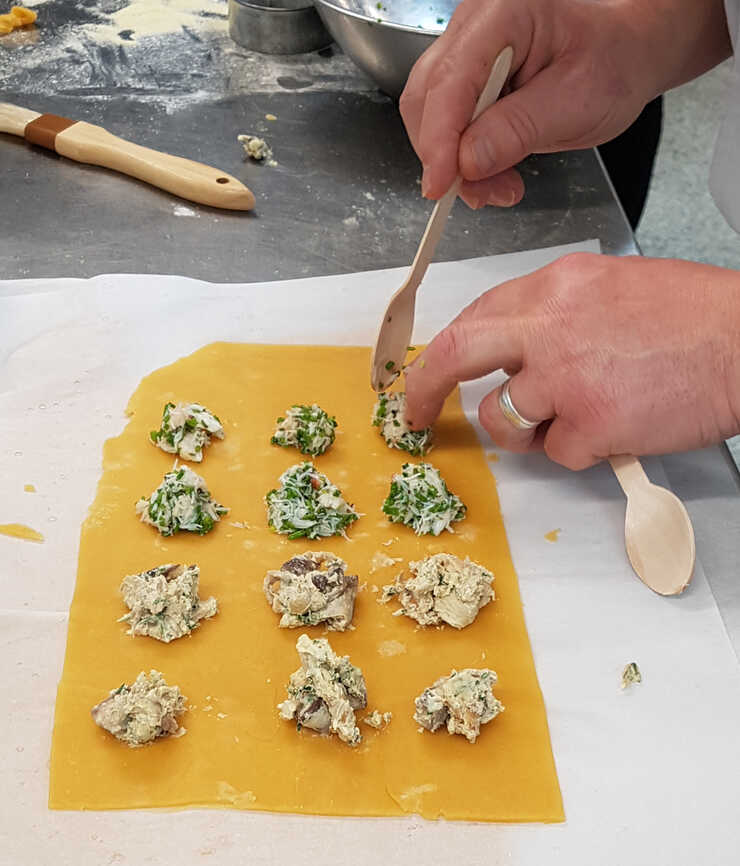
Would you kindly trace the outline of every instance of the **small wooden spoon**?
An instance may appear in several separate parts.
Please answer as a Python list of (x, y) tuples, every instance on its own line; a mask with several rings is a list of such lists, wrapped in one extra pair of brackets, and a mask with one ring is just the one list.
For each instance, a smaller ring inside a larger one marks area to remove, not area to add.
[[(376, 341), (371, 362), (371, 383), (374, 391), (383, 392), (400, 375), (411, 338), (414, 320), (416, 294), (433, 256), (437, 244), (443, 232), (447, 218), (457, 197), (462, 180), (459, 176), (447, 192), (435, 205), (406, 280), (392, 297), (384, 315)], [(508, 76), (513, 56), (513, 49), (507, 46), (500, 53), (494, 63), (487, 83), (478, 100), (470, 123), (496, 101)]]
[(627, 554), (636, 574), (649, 588), (662, 595), (679, 595), (688, 585), (692, 578), (695, 564), (695, 542), (693, 528), (686, 508), (674, 493), (649, 481), (639, 460), (629, 455), (612, 456), (609, 461), (627, 498), (625, 522), (625, 542)]

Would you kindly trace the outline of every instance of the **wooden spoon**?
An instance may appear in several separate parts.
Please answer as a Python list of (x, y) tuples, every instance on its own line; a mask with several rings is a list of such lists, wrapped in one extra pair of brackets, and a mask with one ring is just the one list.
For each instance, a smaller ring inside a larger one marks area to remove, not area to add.
[[(448, 191), (435, 205), (406, 280), (392, 297), (384, 315), (376, 341), (371, 362), (371, 383), (374, 391), (383, 392), (400, 375), (412, 334), (414, 318), (416, 293), (430, 263), (437, 244), (443, 232), (447, 218), (458, 194), (462, 179), (459, 175)], [(509, 73), (513, 56), (513, 48), (507, 47), (500, 52), (493, 65), (488, 81), (477, 102), (471, 122), (496, 101)]]
[(635, 572), (646, 585), (660, 595), (675, 595), (681, 593), (692, 579), (695, 563), (695, 542), (693, 528), (685, 507), (674, 493), (649, 481), (639, 460), (629, 454), (610, 457), (610, 463), (627, 498), (625, 522), (625, 542), (627, 554)]

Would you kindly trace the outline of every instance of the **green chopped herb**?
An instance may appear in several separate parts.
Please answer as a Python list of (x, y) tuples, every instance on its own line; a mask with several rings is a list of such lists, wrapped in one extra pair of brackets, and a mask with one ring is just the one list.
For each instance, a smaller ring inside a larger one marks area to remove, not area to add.
[(359, 517), (354, 508), (343, 499), (339, 490), (309, 462), (293, 466), (280, 476), (280, 488), (269, 491), (265, 498), (269, 526), (279, 533), (288, 535), (290, 539), (329, 537), (335, 535), (345, 535), (346, 528)]
[(445, 529), (452, 531), (451, 524), (465, 518), (466, 507), (459, 498), (448, 489), (438, 470), (429, 463), (403, 464), (401, 474), (394, 475), (391, 482), (389, 494), (382, 506), (383, 512), (395, 523), (402, 523), (414, 529), (417, 535), (430, 534), (437, 536)]
[(372, 418), (372, 425), (380, 428), (381, 434), (389, 447), (405, 451), (414, 456), (424, 456), (432, 448), (432, 428), (426, 428), (420, 431), (410, 431), (406, 415), (406, 396), (404, 392), (380, 393)]
[(316, 404), (308, 405), (296, 404), (287, 410), (285, 416), (277, 418), (277, 426), (274, 434), (271, 439), (271, 443), (283, 447), (296, 447), (301, 453), (313, 456), (320, 456), (331, 446), (335, 438), (336, 419), (330, 416)]
[(393, 370), (395, 366), (395, 362), (391, 360), (389, 360), (385, 365), (385, 369), (389, 371)]

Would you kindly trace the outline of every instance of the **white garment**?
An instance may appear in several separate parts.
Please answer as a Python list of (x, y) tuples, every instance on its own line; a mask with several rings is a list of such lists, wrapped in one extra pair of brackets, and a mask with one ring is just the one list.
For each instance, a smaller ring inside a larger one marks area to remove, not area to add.
[(727, 98), (726, 113), (721, 125), (714, 154), (710, 176), (710, 188), (715, 202), (729, 224), (740, 234), (740, 0), (725, 0), (729, 32), (734, 50), (734, 80)]

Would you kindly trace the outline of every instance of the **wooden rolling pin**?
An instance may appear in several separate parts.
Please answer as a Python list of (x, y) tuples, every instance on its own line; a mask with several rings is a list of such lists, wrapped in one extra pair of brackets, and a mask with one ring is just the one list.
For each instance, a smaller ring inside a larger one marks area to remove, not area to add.
[(84, 122), (71, 120), (51, 114), (42, 114), (9, 104), (0, 102), (0, 131), (22, 137), (33, 144), (39, 145), (78, 162), (101, 166), (133, 177), (193, 202), (220, 208), (236, 210), (251, 210), (255, 204), (254, 194), (236, 178), (212, 167), (140, 146), (117, 137), (100, 127)]

